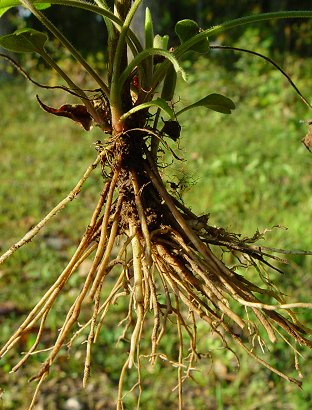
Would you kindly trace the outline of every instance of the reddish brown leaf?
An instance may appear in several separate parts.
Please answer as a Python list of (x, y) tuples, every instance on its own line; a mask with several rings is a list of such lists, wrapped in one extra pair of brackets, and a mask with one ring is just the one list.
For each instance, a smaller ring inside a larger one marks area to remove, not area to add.
[(37, 99), (41, 107), (47, 112), (57, 116), (67, 117), (80, 124), (85, 130), (89, 131), (92, 124), (93, 119), (90, 113), (89, 113), (84, 105), (78, 105), (80, 104), (73, 105), (67, 104), (63, 105), (59, 108), (55, 109), (46, 105), (41, 101), (37, 94)]

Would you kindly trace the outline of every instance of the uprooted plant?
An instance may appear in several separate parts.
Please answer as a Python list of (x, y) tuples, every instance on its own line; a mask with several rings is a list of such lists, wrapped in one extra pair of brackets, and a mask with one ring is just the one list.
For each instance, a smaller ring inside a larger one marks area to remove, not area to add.
[[(80, 98), (80, 104), (74, 105), (67, 104), (57, 108), (50, 107), (37, 98), (42, 108), (51, 114), (68, 117), (77, 122), (87, 131), (94, 125), (103, 131), (103, 139), (95, 144), (99, 154), (69, 195), (18, 242), (0, 257), (1, 263), (33, 238), (48, 221), (78, 195), (83, 184), (97, 165), (102, 168), (103, 184), (99, 188), (99, 198), (89, 223), (77, 249), (66, 267), (1, 350), (1, 357), (9, 351), (27, 331), (37, 325), (39, 330), (34, 344), (12, 370), (20, 368), (30, 356), (36, 353), (45, 328), (45, 322), (57, 298), (83, 261), (92, 258), (92, 264), (84, 283), (66, 317), (40, 371), (33, 379), (38, 380), (36, 394), (61, 349), (72, 344), (78, 335), (87, 330), (84, 386), (88, 380), (91, 363), (91, 348), (96, 341), (110, 306), (120, 298), (128, 298), (124, 334), (130, 338), (128, 357), (121, 370), (117, 403), (119, 409), (123, 408), (124, 381), (127, 368), (137, 367), (140, 373), (140, 343), (145, 331), (144, 324), (148, 317), (153, 317), (149, 357), (152, 364), (165, 356), (158, 347), (168, 325), (176, 326), (180, 345), (178, 359), (174, 364), (178, 369), (179, 408), (182, 408), (182, 384), (189, 377), (200, 355), (197, 351), (196, 324), (199, 320), (206, 322), (219, 337), (225, 347), (230, 349), (230, 340), (239, 345), (255, 360), (280, 376), (299, 385), (301, 381), (289, 377), (273, 367), (257, 354), (254, 345), (265, 343), (258, 330), (262, 327), (273, 344), (279, 336), (312, 348), (312, 343), (308, 337), (311, 333), (296, 317), (294, 308), (311, 308), (312, 304), (298, 303), (286, 303), (284, 296), (274, 287), (265, 269), (279, 269), (271, 264), (270, 260), (283, 261), (273, 253), (292, 253), (254, 244), (261, 234), (248, 239), (209, 225), (208, 215), (197, 216), (177, 198), (169, 193), (163, 180), (159, 156), (164, 151), (178, 159), (176, 154), (168, 144), (169, 139), (176, 141), (180, 138), (181, 127), (177, 119), (186, 111), (200, 106), (229, 115), (236, 105), (228, 98), (215, 92), (177, 112), (173, 111), (172, 101), (174, 97), (177, 75), (186, 76), (178, 60), (189, 50), (206, 54), (210, 48), (208, 38), (239, 25), (273, 18), (312, 17), (312, 12), (282, 12), (257, 15), (236, 20), (203, 31), (193, 20), (181, 20), (175, 26), (181, 45), (168, 51), (168, 36), (154, 36), (151, 14), (146, 9), (145, 30), (145, 45), (141, 44), (129, 25), (142, 0), (116, 0), (113, 13), (104, 0), (95, 0), (96, 4), (75, 0), (51, 0), (48, 4), (33, 0), (2, 0), (0, 12), (17, 5), (25, 6), (60, 41), (97, 84), (97, 89), (87, 91), (70, 77), (46, 51), (47, 34), (31, 29), (24, 29), (0, 38), (0, 45), (14, 52), (37, 52), (68, 84), (57, 87)], [(107, 78), (103, 79), (87, 62), (41, 10), (51, 4), (79, 7), (104, 17), (108, 33), (108, 63)], [(240, 267), (253, 267), (263, 282), (263, 288), (252, 283), (223, 261), (221, 254), (225, 251), (230, 252), (237, 260)], [(93, 307), (93, 314), (85, 324), (77, 324), (83, 303), (90, 303)], [(113, 270), (117, 275), (117, 279), (109, 295), (105, 299), (102, 294), (106, 279)], [(250, 344), (237, 334), (237, 329), (248, 329)], [(52, 88), (36, 82), (16, 63), (25, 76), (40, 87)], [(186, 352), (183, 338), (188, 339), (189, 347)], [(128, 47), (133, 55), (128, 59)], [(168, 116), (164, 122), (161, 115)], [(35, 403), (36, 393), (30, 407)]]

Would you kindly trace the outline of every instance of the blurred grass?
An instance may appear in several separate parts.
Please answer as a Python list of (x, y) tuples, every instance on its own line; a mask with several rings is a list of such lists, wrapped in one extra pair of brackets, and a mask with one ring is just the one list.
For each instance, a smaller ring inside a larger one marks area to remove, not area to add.
[[(312, 249), (312, 156), (299, 142), (306, 132), (307, 125), (299, 123), (310, 114), (278, 72), (260, 69), (257, 62), (241, 58), (235, 72), (227, 72), (212, 62), (201, 58), (192, 67), (186, 62), (189, 73), (189, 84), (179, 84), (180, 104), (190, 103), (212, 92), (220, 92), (235, 100), (237, 108), (232, 115), (226, 116), (202, 110), (190, 112), (181, 119), (183, 132), (179, 147), (172, 145), (176, 153), (188, 161), (176, 162), (164, 171), (165, 180), (185, 183), (183, 201), (198, 213), (210, 212), (210, 223), (246, 235), (280, 224), (288, 229), (275, 229), (267, 234), (265, 243), (269, 246), (291, 249)], [(87, 134), (68, 120), (50, 116), (39, 108), (35, 100), (36, 89), (20, 80), (1, 84), (0, 93), (1, 128), (0, 199), (0, 248), (4, 251), (62, 199), (71, 190), (95, 155), (92, 143), (102, 137), (97, 129)], [(239, 372), (233, 355), (221, 349), (219, 342), (200, 323), (199, 330), (200, 351), (209, 351), (211, 355), (198, 364), (199, 372), (185, 386), (185, 409), (261, 409), (310, 409), (312, 385), (311, 353), (303, 349), (302, 370), (305, 376), (302, 390), (284, 382), (242, 355)], [(41, 234), (4, 264), (0, 271), (2, 285), (0, 307), (11, 302), (11, 312), (0, 316), (1, 331), (0, 344), (4, 343), (25, 314), (59, 274), (84, 231), (101, 183), (100, 171), (96, 170), (79, 195)], [(41, 409), (65, 409), (69, 398), (75, 398), (87, 409), (113, 409), (120, 367), (127, 347), (115, 344), (122, 329), (116, 326), (123, 316), (126, 305), (119, 303), (109, 315), (98, 344), (94, 349), (94, 365), (89, 387), (86, 391), (80, 389), (84, 349), (78, 345), (62, 355), (43, 389)], [(35, 335), (31, 334), (0, 362), (0, 382), (4, 390), (3, 403), (5, 409), (24, 409), (34, 388), (26, 381), (39, 365), (37, 358), (16, 375), (7, 374), (19, 353), (31, 345)], [(176, 386), (176, 371), (164, 363), (159, 363), (153, 368), (144, 359), (142, 409), (176, 408), (177, 392), (170, 390)], [(312, 284), (311, 273), (311, 257), (292, 256), (284, 269), (285, 275), (273, 275), (276, 282), (293, 300), (310, 301)], [(81, 271), (79, 276), (71, 282), (49, 320), (45, 346), (49, 344), (85, 274)], [(294, 376), (293, 359), (286, 344), (280, 342), (266, 354), (272, 364)], [(305, 72), (293, 61), (290, 72), (309, 97), (312, 84), (309, 69), (311, 62), (305, 61)], [(64, 96), (40, 90), (40, 97), (48, 104), (56, 106), (65, 102)], [(175, 329), (171, 329), (163, 347), (166, 353), (176, 355)], [(134, 409), (134, 393), (126, 397), (126, 409)], [(136, 373), (129, 374), (129, 389), (135, 383)], [(307, 323), (312, 323), (311, 313), (305, 312), (303, 316)], [(89, 314), (87, 305), (81, 315)]]

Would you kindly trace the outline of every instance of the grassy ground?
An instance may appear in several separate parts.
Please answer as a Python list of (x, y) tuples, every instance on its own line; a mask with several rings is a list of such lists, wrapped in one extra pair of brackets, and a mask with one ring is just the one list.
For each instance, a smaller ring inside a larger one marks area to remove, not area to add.
[[(203, 111), (191, 112), (181, 119), (183, 132), (179, 147), (173, 146), (177, 154), (188, 161), (174, 163), (170, 169), (165, 169), (165, 180), (178, 182), (186, 204), (199, 213), (211, 212), (210, 223), (246, 235), (277, 225), (285, 226), (266, 234), (266, 244), (279, 248), (312, 249), (312, 157), (299, 142), (306, 132), (306, 126), (298, 121), (307, 117), (305, 109), (278, 73), (262, 73), (247, 61), (250, 75), (246, 81), (244, 70), (229, 74), (201, 59), (197, 64), (199, 75), (190, 70), (189, 84), (180, 86), (181, 103), (191, 102), (212, 92), (222, 92), (236, 101), (237, 109), (230, 117)], [(22, 82), (1, 83), (0, 93), (1, 131), (0, 196), (0, 248), (4, 251), (69, 192), (95, 156), (93, 144), (100, 136), (98, 129), (86, 134), (68, 120), (51, 117), (39, 108), (34, 97), (36, 90)], [(199, 363), (195, 379), (185, 384), (185, 409), (272, 409), (309, 410), (312, 405), (312, 379), (311, 354), (303, 349), (302, 370), (305, 377), (302, 391), (279, 379), (241, 355), (240, 371), (232, 355), (224, 351), (203, 325), (199, 325), (200, 350), (211, 353)], [(44, 231), (25, 248), (18, 251), (1, 269), (0, 322), (1, 326), (0, 343), (2, 344), (47, 287), (57, 276), (77, 243), (88, 221), (101, 179), (99, 172), (95, 171), (77, 200), (73, 201)], [(82, 345), (75, 347), (69, 352), (64, 351), (44, 388), (38, 409), (69, 409), (69, 400), (76, 400), (81, 409), (113, 409), (118, 376), (125, 350), (122, 344), (114, 345), (121, 331), (116, 325), (125, 306), (119, 303), (110, 314), (99, 343), (94, 350), (94, 366), (90, 384), (86, 391), (81, 389), (81, 378), (84, 353)], [(24, 409), (34, 388), (26, 380), (40, 366), (36, 357), (17, 375), (7, 374), (19, 353), (27, 349), (35, 339), (31, 332), (0, 364), (0, 383), (4, 392), (2, 399), (4, 409)], [(141, 409), (176, 408), (175, 371), (163, 362), (152, 368), (146, 360)], [(274, 275), (275, 282), (294, 300), (311, 301), (311, 258), (290, 257), (284, 275)], [(279, 343), (266, 353), (272, 364), (294, 376), (293, 359), (286, 344)], [(68, 286), (63, 298), (49, 320), (49, 330), (45, 336), (48, 346), (74, 293)], [(62, 96), (53, 96), (44, 91), (39, 94), (49, 104), (65, 102)], [(163, 348), (174, 356), (176, 339), (169, 335)], [(296, 70), (299, 86), (311, 87), (310, 74), (300, 81), (300, 70)], [(76, 288), (86, 272), (82, 270), (70, 286)], [(129, 394), (127, 408), (134, 409), (133, 395)], [(135, 372), (129, 377), (129, 389), (135, 382)], [(303, 318), (311, 324), (311, 313), (307, 312)]]

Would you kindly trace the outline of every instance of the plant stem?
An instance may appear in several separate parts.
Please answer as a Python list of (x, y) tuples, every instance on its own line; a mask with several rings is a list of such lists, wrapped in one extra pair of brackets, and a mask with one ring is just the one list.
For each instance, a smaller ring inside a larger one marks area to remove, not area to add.
[[(52, 4), (70, 7), (83, 9), (94, 13), (102, 16), (113, 23), (116, 28), (120, 29), (123, 25), (123, 21), (117, 16), (112, 13), (109, 9), (104, 7), (104, 3), (102, 6), (103, 7), (94, 5), (94, 4), (83, 1), (77, 0), (52, 0), (48, 3)], [(134, 56), (138, 52), (142, 51), (142, 45), (137, 37), (129, 27), (128, 33), (129, 41), (129, 45)], [(97, 0), (97, 5), (103, 2), (103, 0)]]
[(87, 110), (98, 124), (99, 124), (102, 129), (105, 130), (107, 125), (101, 116), (98, 114), (89, 98), (82, 89), (73, 82), (67, 75), (49, 55), (45, 52), (41, 52), (42, 57), (52, 68), (56, 70), (59, 75), (66, 81), (70, 88), (72, 88), (80, 98), (83, 104), (86, 106)]
[(210, 28), (201, 32), (189, 40), (184, 43), (176, 49), (175, 55), (178, 57), (182, 55), (183, 53), (201, 40), (207, 37), (216, 35), (224, 32), (231, 29), (242, 25), (275, 19), (298, 18), (312, 18), (312, 11), (282, 11), (280, 12), (262, 13), (231, 20), (228, 22)]
[(252, 50), (236, 47), (221, 45), (210, 45), (211, 50), (212, 49), (217, 49), (230, 50), (248, 53), (252, 55), (254, 55), (261, 58), (265, 60), (271, 64), (279, 71), (280, 71), (297, 93), (305, 104), (312, 110), (312, 106), (309, 102), (303, 95), (287, 73), (274, 61), (270, 58), (260, 53), (256, 52)]
[(122, 102), (122, 98), (121, 93), (119, 89), (119, 78), (122, 68), (123, 70), (122, 64), (126, 51), (125, 44), (126, 46), (126, 37), (132, 20), (136, 11), (140, 4), (142, 0), (135, 0), (129, 11), (126, 14), (125, 20), (120, 32), (116, 49), (113, 65), (111, 87), (110, 98), (112, 118), (112, 124), (113, 128), (117, 131), (122, 131), (122, 126), (119, 122), (119, 119), (123, 112)]
[(43, 25), (46, 26), (49, 31), (64, 45), (73, 56), (86, 70), (94, 79), (98, 84), (102, 90), (104, 94), (109, 95), (109, 90), (107, 86), (100, 77), (95, 71), (86, 61), (75, 48), (70, 42), (54, 24), (41, 12), (35, 8), (29, 0), (21, 0), (21, 3), (32, 12)]
[(87, 96), (82, 89), (71, 80), (68, 76), (60, 67), (50, 56), (49, 54), (45, 52), (41, 52), (41, 56), (48, 64), (51, 68), (52, 68), (64, 79), (71, 89), (73, 89), (82, 99), (85, 102), (84, 100), (88, 100)]
[[(262, 13), (231, 20), (223, 24), (218, 25), (202, 31), (198, 34), (185, 42), (175, 49), (174, 53), (175, 57), (179, 58), (186, 52), (196, 44), (202, 40), (208, 37), (215, 36), (229, 30), (242, 25), (275, 19), (298, 18), (312, 18), (312, 11), (282, 11), (280, 12)], [(152, 90), (154, 90), (163, 78), (167, 71), (169, 63), (165, 60), (158, 68), (155, 72), (153, 81)]]

